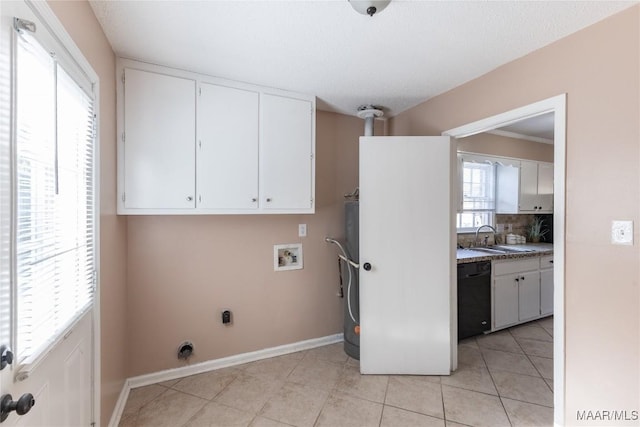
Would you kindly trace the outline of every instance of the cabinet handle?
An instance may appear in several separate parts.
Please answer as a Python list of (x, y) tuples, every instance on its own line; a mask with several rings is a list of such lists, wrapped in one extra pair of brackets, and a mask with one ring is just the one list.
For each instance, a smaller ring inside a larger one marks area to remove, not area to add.
[(548, 261), (552, 264), (555, 262), (552, 260)]
[(266, 198), (266, 202), (270, 202), (273, 200), (270, 198)]
[(524, 281), (525, 279), (525, 277), (524, 276), (519, 279)]
[(519, 283), (520, 279), (516, 277), (515, 280), (515, 281)]
[(256, 202), (257, 201), (257, 197), (256, 199), (255, 197), (251, 199), (252, 202)]
[(193, 201), (193, 197), (191, 196), (187, 196), (187, 201)]

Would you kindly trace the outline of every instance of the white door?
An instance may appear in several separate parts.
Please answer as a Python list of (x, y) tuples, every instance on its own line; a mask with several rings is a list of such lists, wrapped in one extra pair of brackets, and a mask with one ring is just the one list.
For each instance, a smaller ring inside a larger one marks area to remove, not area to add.
[(454, 244), (455, 180), (455, 147), (449, 137), (360, 137), (360, 306), (361, 332), (360, 369), (363, 374), (405, 374), (438, 375), (450, 373), (451, 361), (452, 290), (455, 286)]
[[(88, 212), (93, 210), (86, 197), (95, 197), (84, 190), (93, 187), (89, 161), (83, 166), (71, 165), (82, 151), (91, 160), (91, 108), (91, 81), (75, 84), (76, 70), (67, 60), (69, 56), (47, 30), (47, 26), (35, 14), (49, 11), (46, 2), (36, 2), (29, 6), (22, 2), (3, 2), (0, 14), (0, 115), (3, 119), (0, 128), (0, 317), (0, 343), (3, 361), (0, 365), (0, 389), (5, 415), (2, 426), (89, 426), (94, 421), (93, 354), (94, 309), (91, 300), (93, 270), (96, 266), (95, 239), (90, 221), (96, 221), (93, 213), (80, 215), (77, 210), (65, 210), (71, 199), (81, 200)], [(70, 290), (79, 290), (64, 279), (78, 276), (69, 271), (81, 271), (85, 278), (84, 298), (68, 298)], [(50, 327), (59, 323), (49, 315), (52, 311), (59, 314), (76, 313), (53, 334), (49, 334)], [(57, 135), (57, 172), (52, 175), (51, 159), (52, 135)], [(13, 17), (28, 21), (21, 37), (13, 28)], [(75, 138), (86, 141), (81, 151), (65, 151), (79, 145), (66, 143)], [(58, 212), (57, 227), (51, 227), (50, 212)], [(15, 155), (14, 170), (19, 177), (11, 177), (9, 165)], [(47, 21), (60, 37), (60, 25)], [(57, 190), (51, 191), (54, 174)], [(35, 24), (35, 34), (29, 29), (30, 22)], [(42, 194), (47, 194), (46, 201), (40, 205)], [(26, 414), (20, 416), (31, 404), (35, 403)], [(9, 92), (16, 97), (13, 105)], [(75, 312), (69, 306), (81, 307)], [(51, 102), (55, 87), (55, 102)], [(21, 190), (14, 192), (14, 184)], [(74, 225), (78, 219), (83, 225)]]
[(208, 209), (256, 209), (258, 205), (258, 117), (259, 93), (252, 91), (239, 89), (206, 83), (202, 83), (199, 99), (198, 118), (198, 136), (199, 142), (197, 175), (198, 207)]

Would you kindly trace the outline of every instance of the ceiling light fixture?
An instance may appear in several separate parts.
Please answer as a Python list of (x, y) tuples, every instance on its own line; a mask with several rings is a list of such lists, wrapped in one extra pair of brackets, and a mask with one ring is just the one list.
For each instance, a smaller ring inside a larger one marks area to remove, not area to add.
[(358, 13), (371, 16), (371, 17), (378, 12), (382, 11), (389, 4), (391, 0), (348, 0), (350, 4)]

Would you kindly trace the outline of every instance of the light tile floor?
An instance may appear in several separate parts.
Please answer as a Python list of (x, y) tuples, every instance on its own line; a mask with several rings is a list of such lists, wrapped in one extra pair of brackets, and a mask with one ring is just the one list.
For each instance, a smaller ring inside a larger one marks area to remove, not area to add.
[(157, 384), (131, 390), (120, 424), (121, 427), (140, 426), (169, 427), (196, 426), (250, 426), (254, 427), (303, 426), (358, 426), (402, 427), (415, 426), (553, 426), (553, 355), (552, 351), (553, 321), (550, 317), (506, 330), (465, 340), (459, 344), (459, 369), (450, 376), (360, 376), (358, 362), (345, 354), (340, 343)]

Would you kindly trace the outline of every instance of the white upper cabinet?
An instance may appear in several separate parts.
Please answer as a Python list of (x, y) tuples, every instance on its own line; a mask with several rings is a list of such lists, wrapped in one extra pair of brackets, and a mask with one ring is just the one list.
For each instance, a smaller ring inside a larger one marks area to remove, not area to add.
[(196, 82), (191, 79), (176, 77), (159, 73), (128, 68), (124, 70), (123, 88), (124, 96), (121, 139), (122, 145), (120, 167), (126, 179), (121, 187), (120, 205), (127, 209), (149, 208), (154, 209), (182, 209), (195, 207), (195, 186), (194, 181), (195, 163)]
[(297, 209), (302, 211), (312, 209), (313, 205), (313, 134), (312, 119), (314, 112), (312, 103), (308, 100), (269, 94), (262, 94), (260, 103), (261, 117), (260, 172), (261, 192), (260, 207), (269, 210)]
[(534, 212), (553, 213), (553, 164), (540, 162), (526, 161), (522, 161), (520, 168), (520, 206), (519, 210), (522, 212)]
[(522, 160), (516, 164), (499, 162), (497, 167), (496, 186), (497, 199), (496, 204), (496, 213), (504, 214), (511, 213), (553, 213), (553, 164), (550, 163)]
[(219, 79), (209, 76), (118, 58), (117, 69), (122, 81), (118, 86), (118, 131), (121, 137), (118, 143), (118, 214), (233, 214), (314, 213), (315, 179), (315, 97)]
[(198, 207), (209, 209), (258, 209), (258, 175), (259, 93), (225, 86), (202, 83), (199, 95), (198, 124), (198, 152), (197, 159), (198, 171), (197, 175)]

